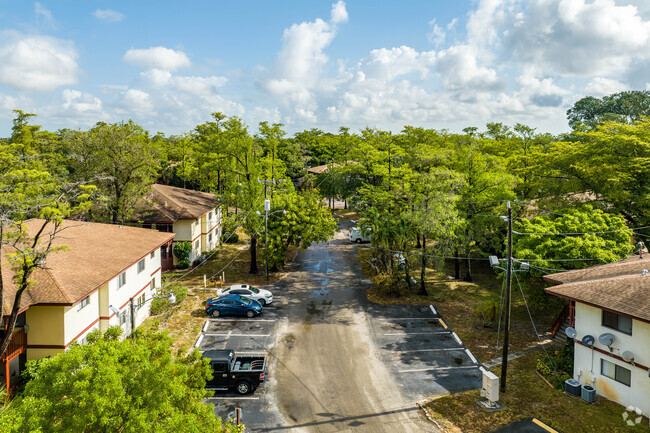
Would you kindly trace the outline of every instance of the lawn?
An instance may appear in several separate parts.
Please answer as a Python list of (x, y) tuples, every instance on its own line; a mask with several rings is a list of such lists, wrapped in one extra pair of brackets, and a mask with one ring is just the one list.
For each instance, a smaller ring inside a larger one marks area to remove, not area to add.
[[(489, 413), (479, 408), (476, 402), (480, 397), (478, 390), (465, 392), (436, 399), (425, 405), (428, 415), (434, 418), (439, 425), (449, 432), (478, 433), (487, 433), (507, 424), (530, 417), (535, 417), (562, 433), (577, 433), (648, 432), (648, 420), (644, 419), (639, 425), (631, 427), (626, 424), (622, 416), (625, 408), (598, 396), (595, 403), (589, 404), (577, 397), (572, 397), (548, 385), (536, 372), (536, 362), (539, 354), (531, 354), (508, 363), (507, 392), (500, 394), (500, 401), (506, 408), (502, 410)], [(496, 374), (500, 374), (500, 367), (496, 367), (491, 370)]]

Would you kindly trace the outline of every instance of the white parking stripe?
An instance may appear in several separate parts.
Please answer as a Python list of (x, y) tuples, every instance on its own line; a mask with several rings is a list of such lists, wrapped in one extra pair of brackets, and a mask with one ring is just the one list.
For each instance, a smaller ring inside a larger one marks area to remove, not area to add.
[(390, 333), (385, 333), (382, 335), (387, 336), (396, 336), (417, 335), (422, 335), (443, 334), (449, 334), (449, 331), (432, 331), (428, 332), (410, 332)]
[(209, 327), (209, 321), (206, 320), (206, 321), (203, 327), (202, 332), (206, 332), (207, 330), (208, 325)]
[(474, 366), (454, 366), (452, 367), (433, 367), (418, 369), (399, 370), (398, 372), (401, 373), (413, 372), (434, 371), (443, 371), (459, 369), (474, 369), (478, 367)]
[(478, 362), (476, 358), (473, 355), (469, 349), (465, 349), (466, 352), (472, 361), (476, 364), (478, 364)]
[(226, 338), (233, 337), (267, 337), (271, 335), (269, 334), (246, 334), (224, 333), (206, 333), (203, 335), (211, 337), (228, 337)]
[(434, 315), (438, 315), (438, 314), (435, 308), (431, 305), (430, 304), (430, 308), (432, 312)]
[(407, 320), (432, 320), (432, 318), (430, 317), (404, 317), (400, 318), (383, 318), (383, 320), (388, 321)]
[(209, 400), (254, 400), (258, 400), (261, 398), (257, 397), (210, 397), (206, 399)]
[(234, 321), (255, 322), (255, 321), (262, 322), (274, 322), (278, 320), (270, 319), (250, 319), (224, 318), (210, 318), (212, 319), (208, 319), (212, 322), (223, 322)]
[(455, 332), (452, 332), (452, 335), (459, 345), (462, 345), (462, 342)]
[(453, 351), (461, 351), (465, 350), (461, 347), (457, 348), (447, 348), (427, 349), (412, 350), (404, 351), (392, 351), (390, 352), (399, 353), (404, 353), (425, 352), (432, 352)]
[(204, 337), (204, 334), (201, 334), (197, 340), (194, 346), (195, 348), (200, 346), (201, 343)]

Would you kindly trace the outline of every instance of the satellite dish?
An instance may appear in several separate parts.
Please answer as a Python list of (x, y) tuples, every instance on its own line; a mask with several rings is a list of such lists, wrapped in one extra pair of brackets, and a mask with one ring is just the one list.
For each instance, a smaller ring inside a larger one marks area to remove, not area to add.
[(633, 363), (634, 361), (634, 357), (633, 353), (629, 351), (626, 351), (622, 353), (622, 358), (627, 362)]
[(585, 335), (582, 340), (582, 342), (585, 346), (589, 347), (593, 347), (594, 341), (595, 343), (595, 339), (593, 336), (589, 335)]
[(598, 337), (598, 341), (603, 345), (608, 346), (608, 347), (612, 345), (615, 340), (615, 336), (613, 334), (609, 333), (603, 333)]
[(571, 327), (567, 327), (565, 331), (566, 336), (572, 339), (575, 339), (577, 335), (575, 328)]

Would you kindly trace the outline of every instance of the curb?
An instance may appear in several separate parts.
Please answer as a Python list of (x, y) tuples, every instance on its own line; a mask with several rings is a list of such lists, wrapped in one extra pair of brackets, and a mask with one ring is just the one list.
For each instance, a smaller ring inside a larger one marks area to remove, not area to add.
[(437, 429), (436, 433), (443, 433), (444, 431), (443, 429), (437, 421), (432, 417), (424, 406), (420, 402), (416, 402), (416, 406), (421, 410), (425, 413), (424, 414), (428, 421), (435, 425), (436, 429)]

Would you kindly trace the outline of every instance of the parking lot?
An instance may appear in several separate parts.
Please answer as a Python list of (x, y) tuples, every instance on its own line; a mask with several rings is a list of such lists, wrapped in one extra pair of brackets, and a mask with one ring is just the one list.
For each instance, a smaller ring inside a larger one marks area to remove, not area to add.
[(404, 393), (415, 401), (429, 397), (479, 388), (481, 384), (481, 372), (479, 362), (463, 344), (459, 337), (452, 331), (433, 306), (369, 306), (368, 317), (372, 333), (382, 359), (391, 369), (394, 375), (401, 384)]
[[(263, 313), (255, 318), (237, 317), (221, 317), (217, 318), (207, 317), (202, 332), (197, 341), (196, 345), (201, 352), (208, 350), (233, 349), (238, 354), (267, 354), (267, 365), (273, 361), (269, 351), (282, 327), (286, 322), (286, 317), (283, 313), (282, 298), (275, 296), (274, 303), (264, 308)], [(246, 424), (247, 431), (253, 431), (263, 425), (273, 425), (274, 415), (277, 411), (272, 408), (273, 403), (267, 390), (275, 380), (273, 376), (272, 368), (269, 367), (266, 383), (258, 389), (254, 393), (242, 396), (234, 392), (216, 392), (213, 397), (209, 398), (209, 402), (215, 406), (215, 414), (223, 419), (234, 419), (236, 408), (242, 408), (241, 420)]]

